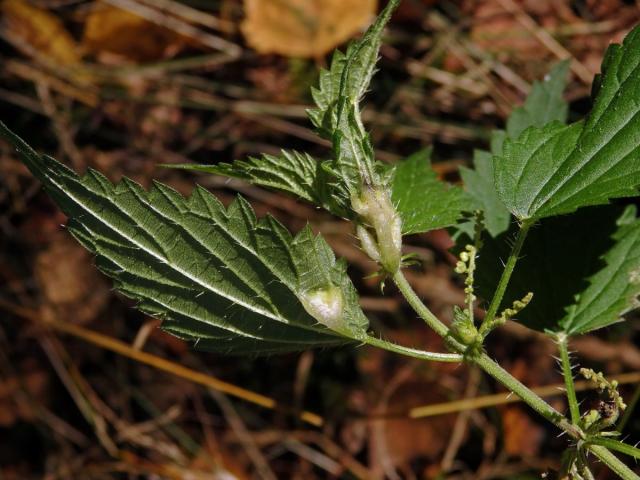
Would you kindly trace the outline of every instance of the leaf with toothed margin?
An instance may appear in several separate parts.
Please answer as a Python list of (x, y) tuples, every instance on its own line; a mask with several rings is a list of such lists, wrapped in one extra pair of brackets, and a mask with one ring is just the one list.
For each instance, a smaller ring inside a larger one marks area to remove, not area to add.
[[(260, 157), (250, 157), (244, 160), (237, 160), (232, 163), (220, 163), (213, 165), (181, 164), (166, 164), (165, 167), (197, 171), (240, 179), (255, 185), (272, 189), (290, 194), (323, 208), (335, 215), (342, 217), (348, 217), (349, 213), (336, 198), (336, 193), (330, 183), (335, 180), (323, 165), (326, 161), (320, 161), (305, 153), (284, 150), (278, 155), (271, 155), (265, 154)], [(343, 193), (337, 197), (345, 198), (347, 193)]]
[[(308, 115), (321, 136), (332, 141), (334, 157), (330, 165), (330, 171), (335, 173), (335, 183), (348, 192), (349, 196), (359, 195), (363, 186), (379, 186), (381, 181), (376, 168), (372, 146), (362, 123), (360, 112), (360, 102), (375, 72), (383, 29), (400, 1), (390, 0), (376, 20), (360, 39), (350, 44), (345, 54), (337, 52), (334, 56), (329, 70), (320, 71), (319, 87), (311, 90), (317, 108), (308, 110)], [(344, 209), (349, 210), (350, 198), (343, 198)]]
[(615, 44), (610, 46), (603, 61), (601, 75), (596, 79), (594, 91), (595, 97), (593, 109), (585, 121), (566, 126), (554, 121), (542, 127), (531, 127), (525, 130), (515, 139), (506, 139), (501, 154), (494, 157), (495, 186), (506, 207), (519, 219), (537, 219), (569, 213), (581, 207), (606, 204), (612, 199), (637, 195), (640, 184), (640, 54), (640, 27), (636, 27), (626, 37), (621, 45)]
[(169, 167), (195, 170), (242, 179), (251, 183), (289, 193), (315, 204), (340, 217), (353, 219), (356, 215), (351, 206), (352, 197), (360, 194), (363, 185), (385, 185), (388, 179), (379, 163), (375, 161), (373, 149), (360, 117), (359, 104), (375, 72), (383, 30), (399, 0), (391, 0), (361, 39), (350, 44), (346, 53), (336, 52), (329, 70), (321, 70), (318, 88), (313, 88), (312, 92), (317, 108), (308, 110), (308, 115), (321, 136), (332, 140), (333, 159), (319, 162), (308, 155), (295, 152), (282, 151), (280, 155), (270, 155), (214, 165), (164, 165)]
[(566, 60), (554, 66), (541, 82), (534, 82), (532, 88), (523, 105), (514, 109), (507, 120), (506, 129), (506, 135), (510, 138), (517, 138), (523, 131), (532, 126), (541, 127), (551, 122), (556, 121), (566, 124), (568, 113), (568, 103), (564, 100), (563, 95), (566, 85), (570, 62)]
[[(294, 237), (271, 216), (258, 220), (249, 204), (239, 196), (227, 209), (210, 193), (198, 186), (188, 199), (166, 186), (156, 182), (148, 192), (128, 178), (115, 185), (93, 169), (81, 177), (54, 159), (37, 153), (0, 122), (0, 135), (15, 147), (23, 161), (69, 218), (69, 230), (86, 247), (96, 254), (98, 267), (112, 279), (120, 292), (138, 301), (138, 308), (163, 320), (164, 328), (209, 350), (260, 353), (269, 353), (343, 344), (365, 335), (368, 322), (359, 306), (356, 291), (346, 274), (344, 262), (337, 261), (327, 243), (307, 227)], [(301, 301), (305, 293), (329, 287), (336, 290), (341, 297), (343, 307), (338, 328), (331, 330), (321, 323), (324, 318), (310, 315)]]
[[(569, 65), (567, 60), (556, 65), (541, 82), (535, 82), (524, 104), (514, 109), (507, 120), (505, 131), (494, 131), (491, 140), (491, 151), (474, 150), (473, 168), (461, 167), (460, 172), (465, 188), (471, 199), (470, 205), (473, 210), (481, 210), (484, 214), (484, 223), (487, 230), (494, 238), (509, 228), (511, 214), (498, 195), (494, 182), (494, 169), (492, 155), (499, 155), (502, 151), (504, 141), (508, 138), (515, 139), (526, 129), (533, 126), (542, 127), (553, 121), (566, 123), (568, 112), (568, 103), (563, 99)], [(473, 222), (466, 222), (456, 228), (471, 236), (474, 228)]]

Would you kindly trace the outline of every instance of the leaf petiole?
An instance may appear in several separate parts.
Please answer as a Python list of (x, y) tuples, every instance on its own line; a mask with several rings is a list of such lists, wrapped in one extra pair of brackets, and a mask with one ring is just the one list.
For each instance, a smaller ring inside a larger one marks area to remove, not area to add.
[(533, 223), (531, 220), (524, 220), (521, 224), (515, 243), (511, 251), (507, 261), (485, 317), (480, 327), (480, 331), (483, 333), (486, 331), (488, 326), (492, 324), (498, 309), (502, 302), (506, 290), (512, 275), (529, 230)]
[(459, 363), (464, 361), (463, 355), (454, 353), (447, 353), (429, 352), (417, 349), (406, 347), (372, 336), (367, 336), (362, 341), (366, 344), (414, 358), (430, 361), (434, 361), (455, 363)]

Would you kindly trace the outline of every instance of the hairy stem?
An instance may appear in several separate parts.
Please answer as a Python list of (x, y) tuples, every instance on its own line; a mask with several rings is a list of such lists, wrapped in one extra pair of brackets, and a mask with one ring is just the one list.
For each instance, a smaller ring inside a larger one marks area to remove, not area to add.
[(615, 473), (621, 478), (625, 480), (640, 480), (640, 476), (636, 474), (625, 464), (612, 453), (606, 447), (592, 444), (588, 446), (588, 449), (595, 455)]
[[(393, 276), (393, 280), (404, 297), (415, 311), (428, 325), (431, 328), (442, 337), (446, 337), (449, 333), (448, 327), (442, 322), (431, 312), (417, 295), (402, 272), (399, 269)], [(464, 351), (464, 347), (462, 347), (462, 351)]]
[(575, 439), (580, 439), (584, 436), (581, 430), (567, 419), (539, 396), (523, 384), (489, 357), (485, 352), (477, 357), (470, 359), (479, 366), (487, 373), (518, 396), (535, 411), (561, 429), (566, 432)]
[(362, 341), (368, 344), (383, 349), (415, 358), (424, 360), (444, 362), (457, 363), (464, 361), (463, 355), (455, 353), (447, 353), (429, 352), (417, 349), (406, 347), (371, 336), (367, 336)]
[(580, 419), (579, 405), (577, 400), (571, 363), (569, 356), (568, 345), (568, 337), (564, 334), (557, 334), (556, 339), (560, 353), (560, 357), (565, 386), (572, 424), (577, 425)]
[(491, 325), (500, 306), (521, 251), (522, 247), (533, 222), (525, 220), (522, 223), (515, 242), (506, 263), (497, 287), (492, 299), (486, 315), (479, 330), (484, 331), (488, 325)]

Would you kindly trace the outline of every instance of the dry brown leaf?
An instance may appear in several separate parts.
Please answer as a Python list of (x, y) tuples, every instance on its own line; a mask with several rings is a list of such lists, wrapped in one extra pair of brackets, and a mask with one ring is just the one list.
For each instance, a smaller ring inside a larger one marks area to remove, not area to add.
[(78, 63), (81, 58), (81, 50), (78, 44), (65, 28), (62, 22), (55, 16), (46, 10), (38, 8), (22, 0), (4, 0), (1, 5), (1, 9), (3, 16), (3, 29), (5, 34), (18, 42), (23, 43), (35, 52), (55, 63), (66, 65), (72, 65)]
[(292, 57), (319, 57), (330, 51), (364, 28), (374, 16), (377, 8), (377, 0), (245, 0), (245, 18), (241, 26), (243, 32), (249, 45), (260, 53), (274, 53)]
[(105, 54), (115, 55), (123, 59), (133, 61), (149, 61), (161, 59), (176, 53), (185, 45), (186, 39), (177, 33), (164, 27), (155, 24), (130, 12), (112, 6), (96, 3), (93, 9), (86, 19), (83, 38), (83, 44), (87, 50), (98, 56)]

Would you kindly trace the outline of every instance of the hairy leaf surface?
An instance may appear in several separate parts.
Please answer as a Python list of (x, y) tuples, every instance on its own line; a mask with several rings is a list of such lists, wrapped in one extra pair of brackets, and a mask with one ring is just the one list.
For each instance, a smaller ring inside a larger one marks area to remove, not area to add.
[[(309, 117), (321, 136), (329, 139), (333, 142), (334, 157), (331, 163), (331, 170), (335, 172), (336, 182), (342, 185), (350, 195), (358, 195), (364, 185), (377, 186), (381, 180), (377, 174), (372, 146), (361, 120), (359, 106), (361, 100), (375, 71), (383, 29), (399, 1), (391, 0), (362, 38), (349, 46), (345, 55), (339, 52), (334, 55), (330, 69), (321, 71), (318, 88), (312, 89), (312, 94), (317, 108), (309, 110)], [(342, 197), (341, 202), (347, 207), (350, 199)]]
[[(83, 178), (50, 157), (39, 155), (0, 122), (0, 133), (17, 149), (26, 165), (43, 184), (54, 200), (70, 218), (69, 229), (81, 243), (96, 254), (98, 267), (113, 279), (119, 291), (139, 301), (139, 308), (165, 321), (165, 329), (196, 342), (198, 346), (221, 351), (266, 352), (285, 351), (340, 344), (364, 334), (368, 322), (358, 304), (356, 291), (347, 276), (345, 262), (337, 261), (326, 242), (307, 228), (294, 237), (271, 216), (258, 221), (250, 205), (239, 196), (227, 209), (210, 193), (198, 186), (188, 200), (167, 186), (156, 183), (148, 192), (128, 178), (115, 185), (92, 169)], [(330, 330), (320, 323), (323, 319), (310, 314), (301, 301), (307, 293), (329, 287), (340, 292), (342, 305), (339, 331)]]
[(622, 45), (610, 45), (603, 62), (601, 76), (596, 83), (596, 95), (593, 109), (586, 121), (563, 128), (553, 123), (541, 128), (532, 127), (524, 131), (515, 141), (506, 140), (502, 154), (494, 157), (495, 183), (501, 198), (512, 213), (522, 219), (537, 219), (571, 212), (583, 206), (607, 204), (611, 199), (636, 195), (640, 184), (640, 73), (640, 27), (636, 27), (625, 39)]
[(535, 127), (527, 128), (515, 141), (507, 137), (504, 142), (501, 157), (494, 157), (494, 177), (496, 189), (502, 201), (514, 215), (520, 219), (537, 218), (532, 206), (532, 200), (549, 181), (554, 174), (558, 165), (568, 158), (574, 150), (576, 141), (582, 131), (582, 123), (576, 123), (570, 126), (566, 126), (558, 122), (553, 122), (541, 128)]
[[(640, 267), (640, 221), (636, 218), (635, 209), (608, 205), (581, 209), (570, 216), (545, 219), (532, 227), (504, 298), (502, 309), (532, 290), (534, 294), (533, 301), (518, 315), (517, 320), (532, 328), (542, 331), (564, 332), (571, 335), (584, 333), (613, 324), (627, 311), (636, 304), (634, 299), (640, 294), (638, 271)], [(492, 296), (510, 250), (510, 241), (517, 232), (515, 227), (495, 239), (487, 238), (478, 260), (476, 279), (479, 295), (486, 299)]]
[(431, 148), (416, 153), (396, 165), (392, 183), (392, 200), (402, 220), (402, 230), (403, 234), (426, 232), (434, 229), (447, 227), (456, 224), (467, 204), (468, 199), (460, 188), (448, 185), (438, 179), (430, 164)]

